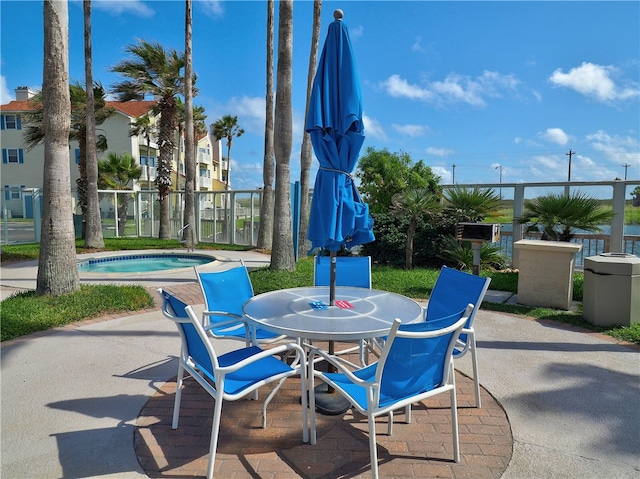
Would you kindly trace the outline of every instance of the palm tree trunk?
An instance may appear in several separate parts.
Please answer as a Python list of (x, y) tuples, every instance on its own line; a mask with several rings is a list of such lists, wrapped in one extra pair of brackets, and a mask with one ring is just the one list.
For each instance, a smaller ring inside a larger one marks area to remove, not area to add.
[(276, 183), (273, 240), (271, 258), (271, 270), (295, 271), (295, 258), (293, 248), (290, 187), (290, 158), (292, 147), (292, 106), (291, 99), (292, 77), (293, 23), (293, 0), (281, 0), (279, 6), (278, 60), (276, 86), (275, 125), (274, 147), (276, 162)]
[[(300, 216), (300, 224), (298, 242), (298, 257), (304, 257), (307, 250), (307, 236), (310, 206), (309, 197), (309, 179), (312, 160), (312, 147), (309, 133), (303, 132), (303, 140), (301, 150), (301, 168), (300, 181), (301, 193)], [(320, 24), (322, 5), (322, 0), (314, 0), (313, 30), (309, 63), (307, 85), (307, 93), (305, 115), (305, 122), (307, 115), (315, 73), (320, 33)]]
[(91, 0), (83, 1), (84, 21), (85, 65), (85, 83), (87, 102), (86, 111), (86, 206), (84, 239), (86, 248), (104, 248), (98, 192), (98, 173), (95, 130), (96, 132), (95, 102), (93, 86), (92, 63), (91, 9)]
[(68, 57), (68, 8), (67, 1), (44, 0), (44, 62), (43, 75), (44, 153), (43, 194), (44, 195), (40, 251), (37, 278), (36, 293), (40, 295), (50, 294), (56, 296), (73, 292), (79, 290), (79, 278), (76, 259), (74, 228), (71, 207), (71, 185), (69, 165), (69, 142), (70, 118), (69, 111), (70, 99), (68, 75), (69, 68)]
[(192, 61), (192, 0), (186, 0), (185, 3), (185, 173), (186, 177), (185, 188), (183, 227), (187, 227), (184, 231), (184, 237), (185, 243), (188, 249), (193, 249), (197, 243), (196, 237), (195, 210), (195, 175), (196, 165), (195, 158), (193, 116), (193, 84)]
[(258, 248), (271, 249), (273, 233), (273, 191), (274, 169), (274, 118), (273, 67), (274, 61), (273, 57), (274, 49), (274, 0), (268, 0), (267, 5), (267, 55), (266, 80), (265, 137), (265, 145), (263, 167), (263, 189), (261, 202), (259, 230), (257, 244)]

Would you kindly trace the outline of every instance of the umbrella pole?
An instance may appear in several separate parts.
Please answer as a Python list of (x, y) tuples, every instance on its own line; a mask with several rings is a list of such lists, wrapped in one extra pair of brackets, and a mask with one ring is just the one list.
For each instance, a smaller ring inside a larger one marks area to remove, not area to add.
[[(347, 411), (351, 405), (346, 399), (336, 392), (334, 388), (325, 383), (315, 387), (316, 401), (316, 410), (321, 413), (327, 415), (340, 415)], [(336, 252), (331, 250), (330, 255), (330, 307), (335, 306), (336, 272)], [(329, 341), (328, 348), (328, 352), (331, 356), (335, 354), (335, 341)], [(336, 368), (328, 363), (328, 372), (336, 372)]]

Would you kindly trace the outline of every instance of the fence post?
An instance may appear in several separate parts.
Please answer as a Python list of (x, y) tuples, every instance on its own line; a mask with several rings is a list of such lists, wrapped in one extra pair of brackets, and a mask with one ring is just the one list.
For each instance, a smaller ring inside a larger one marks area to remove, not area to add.
[(610, 252), (620, 253), (624, 252), (624, 226), (625, 204), (625, 200), (626, 184), (620, 180), (613, 183), (613, 195), (612, 208), (614, 215), (611, 222), (610, 243)]
[[(523, 240), (523, 226), (517, 220), (522, 217), (524, 210), (524, 192), (525, 188), (524, 184), (516, 184), (514, 188), (513, 219), (512, 227), (513, 235), (513, 246), (518, 241)], [(519, 265), (519, 251), (514, 246), (512, 249), (512, 268), (518, 269)]]

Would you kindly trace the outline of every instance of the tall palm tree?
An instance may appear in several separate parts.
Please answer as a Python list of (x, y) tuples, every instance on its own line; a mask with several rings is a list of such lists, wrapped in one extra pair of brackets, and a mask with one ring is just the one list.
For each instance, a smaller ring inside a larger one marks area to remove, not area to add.
[[(134, 181), (140, 178), (142, 171), (135, 158), (127, 153), (120, 155), (113, 153), (109, 153), (106, 158), (98, 163), (98, 168), (99, 174), (98, 183), (101, 188), (106, 189), (124, 190), (131, 189)], [(123, 234), (125, 230), (130, 194), (124, 193), (118, 193), (117, 215), (118, 225), (118, 233)]]
[(407, 240), (405, 252), (405, 268), (409, 270), (413, 268), (413, 262), (414, 240), (416, 233), (419, 220), (427, 215), (432, 215), (440, 209), (440, 200), (438, 196), (430, 190), (426, 188), (405, 190), (393, 196), (392, 201), (392, 210), (398, 215), (409, 219), (409, 225), (407, 231)]
[(184, 93), (185, 99), (185, 173), (186, 177), (184, 197), (184, 210), (183, 227), (185, 244), (188, 249), (193, 249), (196, 243), (195, 214), (195, 192), (196, 170), (195, 145), (194, 131), (193, 92), (192, 47), (192, 4), (191, 0), (185, 0), (185, 89)]
[(293, 25), (293, 0), (281, 0), (279, 6), (278, 53), (276, 87), (276, 98), (274, 132), (274, 148), (276, 163), (276, 174), (273, 236), (270, 268), (274, 270), (295, 271), (295, 258), (293, 248), (290, 187), (290, 158), (292, 147), (292, 106), (291, 99), (292, 77)]
[(159, 239), (169, 239), (171, 234), (169, 197), (172, 184), (173, 155), (175, 146), (176, 110), (176, 98), (183, 93), (184, 81), (180, 71), (185, 65), (184, 55), (172, 49), (167, 51), (158, 43), (150, 43), (140, 39), (138, 44), (130, 45), (125, 49), (133, 58), (124, 60), (112, 67), (110, 71), (122, 74), (126, 79), (115, 84), (112, 89), (119, 97), (120, 101), (141, 100), (148, 94), (160, 98), (153, 112), (160, 117), (158, 138), (160, 150), (155, 181), (158, 188), (160, 205)]
[[(104, 248), (97, 181), (98, 175), (97, 160), (96, 133), (95, 97), (93, 88), (86, 88), (87, 105), (86, 110), (86, 204), (84, 227), (85, 248)], [(93, 85), (92, 59), (91, 12), (91, 0), (83, 1), (84, 25), (85, 69), (85, 85)]]
[(74, 228), (71, 209), (71, 185), (69, 163), (69, 138), (70, 120), (69, 111), (70, 97), (68, 81), (68, 2), (45, 0), (43, 4), (44, 36), (43, 98), (44, 152), (43, 191), (44, 200), (43, 205), (41, 237), (36, 288), (36, 294), (57, 296), (77, 291), (80, 287), (76, 258)]
[(226, 176), (225, 189), (228, 190), (229, 188), (231, 161), (230, 153), (233, 140), (234, 137), (239, 137), (244, 133), (244, 129), (240, 128), (237, 123), (237, 116), (225, 115), (214, 123), (211, 127), (212, 132), (216, 139), (226, 139), (227, 153), (227, 172)]
[(260, 216), (259, 230), (257, 244), (259, 248), (271, 249), (273, 233), (273, 191), (274, 169), (274, 94), (273, 90), (274, 40), (274, 0), (267, 0), (267, 49), (265, 119), (265, 141), (263, 167), (263, 187)]
[[(303, 140), (301, 150), (301, 163), (300, 186), (301, 189), (300, 222), (298, 248), (298, 257), (304, 257), (306, 250), (306, 244), (310, 206), (309, 197), (309, 180), (312, 161), (312, 147), (309, 133), (303, 132)], [(313, 27), (307, 82), (307, 93), (305, 115), (305, 120), (307, 115), (314, 80), (320, 34), (320, 24), (322, 5), (322, 0), (314, 0)]]

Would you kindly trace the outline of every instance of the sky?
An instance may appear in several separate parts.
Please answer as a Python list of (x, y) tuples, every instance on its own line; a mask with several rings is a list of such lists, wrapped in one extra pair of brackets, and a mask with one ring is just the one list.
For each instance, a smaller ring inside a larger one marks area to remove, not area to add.
[[(453, 1), (323, 1), (320, 50), (335, 8), (343, 9), (360, 75), (366, 138), (361, 153), (369, 147), (410, 154), (412, 161), (422, 160), (447, 184), (567, 181), (570, 150), (572, 182), (621, 179), (640, 180), (640, 1), (536, 1), (461, 2)], [(205, 108), (208, 126), (226, 114), (235, 115), (246, 134), (234, 140), (231, 152), (231, 182), (234, 189), (251, 189), (262, 186), (266, 77), (266, 2), (244, 1), (193, 0), (193, 66), (199, 92), (193, 104)], [(109, 69), (127, 56), (125, 48), (141, 39), (162, 44), (165, 48), (184, 51), (184, 1), (93, 0), (92, 21), (94, 78), (108, 89), (122, 78)], [(11, 102), (19, 85), (41, 90), (43, 50), (42, 5), (40, 1), (1, 1), (0, 104)], [(313, 8), (310, 0), (294, 1), (293, 80), (293, 150), (291, 156), (291, 181), (299, 179)], [(82, 1), (69, 2), (70, 48), (70, 79), (84, 82)]]

